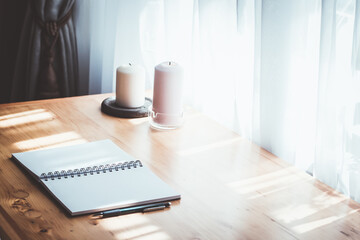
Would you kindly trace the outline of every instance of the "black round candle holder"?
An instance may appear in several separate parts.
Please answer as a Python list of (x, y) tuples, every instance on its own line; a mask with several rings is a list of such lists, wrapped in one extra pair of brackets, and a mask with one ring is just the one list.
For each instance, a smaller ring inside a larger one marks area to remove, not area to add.
[(104, 100), (103, 101), (101, 105), (101, 110), (102, 112), (115, 117), (124, 118), (135, 118), (148, 117), (149, 112), (149, 108), (152, 104), (152, 100), (149, 98), (145, 98), (145, 102), (143, 103), (145, 104), (140, 107), (134, 108), (126, 108), (118, 106), (116, 103), (115, 97), (109, 97)]

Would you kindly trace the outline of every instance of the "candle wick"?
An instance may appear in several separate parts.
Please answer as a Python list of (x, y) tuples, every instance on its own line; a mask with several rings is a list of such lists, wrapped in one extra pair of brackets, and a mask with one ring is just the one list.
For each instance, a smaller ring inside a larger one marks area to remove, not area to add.
[(132, 66), (130, 62), (129, 64), (131, 66)]
[(169, 62), (169, 65), (171, 65), (171, 62)]

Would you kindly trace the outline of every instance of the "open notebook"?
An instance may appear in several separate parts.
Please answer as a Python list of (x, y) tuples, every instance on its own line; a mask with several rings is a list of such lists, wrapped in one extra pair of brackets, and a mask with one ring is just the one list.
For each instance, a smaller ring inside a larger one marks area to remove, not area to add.
[(153, 173), (140, 161), (129, 155), (121, 149), (110, 140), (99, 141), (63, 147), (18, 153), (14, 153), (12, 159), (19, 163), (55, 197), (59, 202), (72, 216), (118, 208), (134, 206), (163, 201), (168, 201), (179, 199), (180, 195)]

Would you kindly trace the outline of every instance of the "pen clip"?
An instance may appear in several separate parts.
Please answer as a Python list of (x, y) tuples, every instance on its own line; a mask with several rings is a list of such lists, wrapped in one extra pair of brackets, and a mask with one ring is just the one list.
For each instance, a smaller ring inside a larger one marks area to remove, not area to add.
[(142, 213), (143, 211), (143, 213), (148, 212), (154, 211), (161, 210), (165, 209), (165, 204), (164, 206), (160, 206), (148, 208), (143, 209)]

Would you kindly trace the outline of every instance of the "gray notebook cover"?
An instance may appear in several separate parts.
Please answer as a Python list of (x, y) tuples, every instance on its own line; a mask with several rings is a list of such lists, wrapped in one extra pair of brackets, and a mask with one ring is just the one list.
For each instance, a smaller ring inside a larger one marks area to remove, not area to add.
[[(18, 153), (14, 153), (12, 159), (20, 164), (51, 193), (72, 216), (113, 209), (139, 205), (163, 201), (168, 201), (179, 199), (180, 195), (153, 173), (142, 163), (122, 150), (110, 140), (99, 141), (64, 147)], [(101, 171), (98, 167), (103, 166)]]

